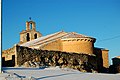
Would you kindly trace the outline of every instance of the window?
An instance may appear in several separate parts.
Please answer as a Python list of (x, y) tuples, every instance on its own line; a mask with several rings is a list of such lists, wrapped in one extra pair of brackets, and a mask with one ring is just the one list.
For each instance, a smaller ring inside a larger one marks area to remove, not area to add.
[(34, 34), (34, 39), (38, 38), (37, 37), (37, 33)]
[(32, 23), (30, 23), (30, 29), (32, 29)]
[(27, 33), (26, 40), (29, 41), (30, 41), (29, 33)]

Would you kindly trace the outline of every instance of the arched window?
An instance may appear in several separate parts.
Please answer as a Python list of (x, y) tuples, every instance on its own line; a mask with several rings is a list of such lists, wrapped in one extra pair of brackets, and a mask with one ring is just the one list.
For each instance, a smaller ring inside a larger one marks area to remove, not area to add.
[(26, 38), (27, 41), (30, 41), (30, 38), (29, 33), (27, 33)]
[(34, 34), (34, 39), (38, 38), (37, 37), (37, 33)]

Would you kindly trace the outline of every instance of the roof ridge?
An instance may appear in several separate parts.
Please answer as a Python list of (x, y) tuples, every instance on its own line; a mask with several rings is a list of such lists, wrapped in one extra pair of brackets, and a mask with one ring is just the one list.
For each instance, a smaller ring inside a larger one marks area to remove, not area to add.
[[(64, 36), (68, 34), (63, 34), (65, 35), (61, 35), (61, 36), (50, 40), (43, 42), (41, 42), (42, 45), (44, 45), (44, 43), (52, 41), (50, 42), (52, 42), (63, 37)], [(40, 44), (40, 43), (36, 43), (38, 44), (34, 44), (36, 45)]]
[[(42, 41), (52, 37), (61, 33), (65, 31), (61, 31), (59, 32), (53, 33), (53, 35), (51, 34), (49, 35), (52, 35), (48, 37), (40, 41)], [(47, 36), (47, 35), (46, 34), (46, 36)], [(35, 43), (36, 43), (36, 42), (35, 41)]]
[[(62, 38), (63, 36), (68, 35), (66, 34), (68, 33), (64, 34), (60, 36), (59, 36), (56, 38), (43, 42), (41, 42), (41, 44), (44, 44), (46, 42), (52, 41), (58, 39)], [(40, 44), (40, 43), (39, 43), (35, 42), (38, 44)], [(44, 41), (43, 39), (42, 41)], [(54, 36), (53, 35), (53, 37), (54, 37)], [(46, 40), (47, 40), (47, 39), (46, 38)]]

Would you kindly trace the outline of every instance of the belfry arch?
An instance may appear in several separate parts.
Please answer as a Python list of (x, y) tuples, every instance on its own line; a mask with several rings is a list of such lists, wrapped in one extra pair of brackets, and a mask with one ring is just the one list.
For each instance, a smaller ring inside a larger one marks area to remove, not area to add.
[(36, 25), (34, 21), (30, 20), (31, 21), (26, 21), (26, 30), (23, 30), (20, 34), (20, 44), (30, 41), (34, 39), (38, 39), (37, 38), (42, 36), (42, 34), (40, 32), (36, 31)]
[(37, 39), (37, 33), (34, 34), (34, 39)]
[(26, 36), (26, 41), (30, 41), (30, 36), (28, 32)]
[(36, 30), (35, 23), (36, 22), (30, 21), (29, 24), (30, 29), (32, 30)]

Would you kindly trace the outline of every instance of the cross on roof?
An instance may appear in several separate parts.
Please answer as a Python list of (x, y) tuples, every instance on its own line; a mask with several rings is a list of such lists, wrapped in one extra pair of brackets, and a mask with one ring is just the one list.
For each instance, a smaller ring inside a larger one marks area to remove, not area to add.
[(31, 20), (31, 17), (28, 18)]

